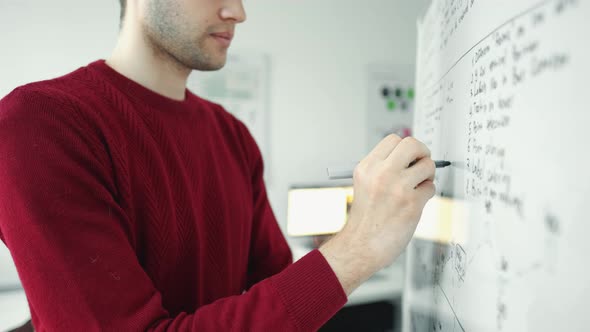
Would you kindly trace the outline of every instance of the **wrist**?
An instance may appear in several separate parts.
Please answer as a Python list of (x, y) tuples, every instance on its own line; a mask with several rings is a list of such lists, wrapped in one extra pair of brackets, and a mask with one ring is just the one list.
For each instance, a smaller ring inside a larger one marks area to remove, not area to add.
[(356, 237), (351, 232), (347, 232), (346, 228), (322, 245), (319, 249), (336, 275), (347, 296), (349, 295), (380, 268), (375, 256), (371, 254), (369, 248), (365, 246), (365, 241)]

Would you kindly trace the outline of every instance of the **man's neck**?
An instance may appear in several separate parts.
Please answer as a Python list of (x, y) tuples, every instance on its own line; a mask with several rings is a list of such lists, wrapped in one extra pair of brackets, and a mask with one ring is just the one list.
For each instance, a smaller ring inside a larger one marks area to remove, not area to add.
[(161, 50), (156, 50), (139, 32), (128, 29), (121, 32), (116, 46), (110, 58), (106, 60), (106, 64), (121, 74), (147, 88), (169, 98), (176, 100), (185, 100), (186, 83), (191, 70), (181, 65), (168, 54)]

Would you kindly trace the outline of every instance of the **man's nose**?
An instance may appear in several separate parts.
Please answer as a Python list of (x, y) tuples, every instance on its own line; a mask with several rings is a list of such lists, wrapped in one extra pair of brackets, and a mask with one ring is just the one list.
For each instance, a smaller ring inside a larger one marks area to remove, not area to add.
[(221, 9), (219, 14), (222, 20), (231, 20), (237, 23), (243, 23), (246, 19), (246, 15), (242, 0), (229, 0), (223, 2), (223, 5)]

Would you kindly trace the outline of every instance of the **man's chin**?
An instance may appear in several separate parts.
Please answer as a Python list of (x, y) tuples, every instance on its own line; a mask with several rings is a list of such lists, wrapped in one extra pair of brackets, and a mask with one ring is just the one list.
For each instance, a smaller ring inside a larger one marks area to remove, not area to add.
[(228, 55), (224, 54), (223, 55), (219, 55), (214, 57), (209, 58), (208, 61), (201, 62), (194, 66), (193, 67), (194, 70), (205, 71), (214, 71), (222, 69), (225, 65), (227, 61), (227, 56)]
[(199, 68), (195, 68), (195, 70), (204, 71), (216, 71), (221, 69), (225, 66), (225, 62), (224, 62), (220, 64), (210, 65), (211, 66), (206, 66)]

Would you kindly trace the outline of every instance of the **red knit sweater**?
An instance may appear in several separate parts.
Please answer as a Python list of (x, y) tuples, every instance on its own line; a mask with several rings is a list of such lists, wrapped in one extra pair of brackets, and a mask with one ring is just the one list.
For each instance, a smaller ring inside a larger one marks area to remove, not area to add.
[(245, 126), (220, 106), (197, 97), (187, 90), (185, 101), (175, 101), (147, 89), (119, 74), (100, 60), (60, 78), (19, 87), (0, 101), (0, 237), (11, 251), (30, 305), (33, 323), (37, 331), (197, 331), (306, 331), (319, 329), (345, 302), (346, 297), (335, 275), (321, 254), (316, 250), (291, 266), (291, 254), (270, 207), (263, 180), (263, 163), (258, 147)]

